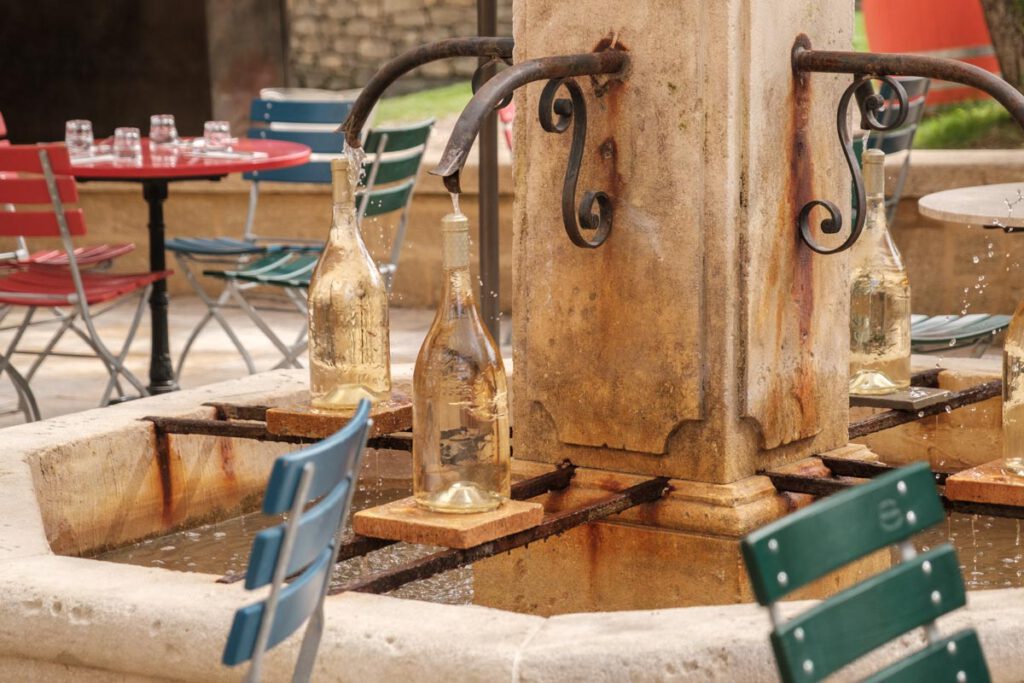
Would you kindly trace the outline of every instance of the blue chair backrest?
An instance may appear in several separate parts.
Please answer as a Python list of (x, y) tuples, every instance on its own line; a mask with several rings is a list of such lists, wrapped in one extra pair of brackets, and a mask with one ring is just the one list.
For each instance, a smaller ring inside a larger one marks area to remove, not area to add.
[[(315, 101), (254, 99), (251, 105), (250, 114), (251, 127), (246, 134), (250, 138), (267, 139), (297, 142), (309, 146), (314, 154), (339, 154), (343, 149), (345, 135), (334, 130), (344, 121), (352, 107), (354, 100), (337, 100)], [(331, 181), (329, 160), (313, 160), (303, 165), (281, 169), (243, 174), (245, 178), (251, 180), (282, 182), (327, 183)]]
[[(254, 668), (265, 650), (273, 647), (298, 629), (315, 612), (327, 589), (336, 551), (336, 540), (349, 508), (370, 424), (370, 402), (363, 400), (345, 427), (329, 438), (299, 451), (282, 456), (275, 461), (264, 500), (263, 512), (270, 515), (292, 512), (285, 523), (262, 531), (255, 537), (246, 577), (246, 587), (250, 589), (272, 584), (271, 593), (265, 600), (236, 611), (223, 656), (223, 663), (233, 665), (252, 659)], [(282, 588), (281, 583), (288, 575), (296, 578)], [(269, 623), (265, 623), (268, 612), (273, 612)], [(261, 644), (261, 628), (265, 633)]]

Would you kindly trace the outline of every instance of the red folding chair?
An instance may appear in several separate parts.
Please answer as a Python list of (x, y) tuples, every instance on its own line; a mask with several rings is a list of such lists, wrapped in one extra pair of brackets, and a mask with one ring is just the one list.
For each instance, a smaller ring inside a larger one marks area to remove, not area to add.
[[(86, 357), (98, 357), (104, 364), (110, 377), (99, 404), (106, 405), (115, 389), (119, 398), (126, 397), (121, 384), (122, 378), (142, 395), (147, 395), (144, 384), (123, 365), (139, 324), (152, 283), (168, 277), (172, 272), (121, 274), (82, 270), (71, 237), (85, 235), (86, 229), (82, 209), (65, 209), (64, 203), (78, 201), (77, 185), (71, 175), (56, 175), (55, 170), (67, 172), (71, 161), (63, 144), (49, 145), (10, 145), (0, 148), (0, 203), (15, 205), (15, 211), (0, 211), (0, 237), (60, 237), (66, 265), (9, 262), (0, 269), (0, 304), (25, 310), (21, 323), (12, 328), (15, 332), (3, 356), (0, 370), (12, 371), (11, 361), (14, 353), (35, 355), (36, 359), (23, 378), (26, 385), (66, 332), (71, 331), (82, 339), (93, 352)], [(115, 354), (100, 340), (93, 319), (129, 300), (137, 295), (136, 308), (122, 348)], [(30, 325), (57, 323), (58, 329), (41, 351), (25, 351), (17, 348)], [(33, 324), (33, 316), (39, 308), (52, 310), (53, 317)], [(49, 204), (44, 211), (35, 206), (18, 211), (18, 205), (35, 205)], [(34, 416), (25, 410), (28, 419), (38, 418), (38, 410)], [(84, 354), (58, 354), (76, 356)]]
[[(117, 244), (104, 244), (78, 248), (75, 253), (79, 266), (92, 266), (100, 268), (109, 268), (115, 259), (134, 250), (134, 243), (119, 243)], [(16, 236), (17, 244), (15, 251), (0, 254), (0, 261), (13, 260), (24, 263), (32, 263), (68, 266), (67, 254), (62, 250), (45, 250), (34, 252), (30, 252), (23, 236)], [(1, 111), (0, 113), (0, 146), (6, 146), (10, 144), (6, 139), (7, 135), (6, 125)]]
[(499, 119), (502, 125), (502, 131), (506, 141), (509, 150), (512, 151), (513, 147), (513, 124), (516, 111), (514, 101), (498, 111)]

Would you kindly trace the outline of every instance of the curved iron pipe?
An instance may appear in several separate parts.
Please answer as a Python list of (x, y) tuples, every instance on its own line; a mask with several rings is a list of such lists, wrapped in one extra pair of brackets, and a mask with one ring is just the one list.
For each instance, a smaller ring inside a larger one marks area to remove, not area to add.
[(463, 111), (456, 123), (439, 163), (430, 173), (444, 177), (445, 185), (450, 192), (460, 193), (459, 174), (467, 158), (473, 143), (479, 132), (483, 118), (494, 110), (497, 104), (516, 89), (533, 81), (589, 75), (612, 74), (622, 71), (628, 64), (627, 54), (620, 50), (611, 49), (598, 52), (533, 59), (515, 65), (499, 73), (482, 86)]
[(386, 89), (396, 80), (409, 71), (424, 64), (442, 59), (474, 56), (505, 60), (511, 60), (514, 41), (512, 37), (471, 37), (448, 39), (420, 46), (404, 53), (383, 65), (361, 91), (344, 123), (339, 128), (339, 132), (344, 132), (347, 145), (354, 147), (361, 147), (360, 135), (367, 119), (374, 106)]
[(858, 74), (881, 76), (917, 76), (955, 82), (982, 90), (994, 98), (1008, 110), (1024, 130), (1024, 96), (1004, 80), (979, 67), (958, 60), (896, 53), (865, 53), (841, 51), (824, 51), (798, 46), (793, 50), (793, 66), (797, 71)]

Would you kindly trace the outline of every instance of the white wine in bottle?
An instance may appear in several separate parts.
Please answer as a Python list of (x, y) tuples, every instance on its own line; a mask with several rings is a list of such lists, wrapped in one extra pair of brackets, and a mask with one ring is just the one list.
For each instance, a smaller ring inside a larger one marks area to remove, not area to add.
[(442, 300), (416, 361), (413, 392), (413, 439), (414, 495), (418, 504), (437, 512), (470, 513), (496, 509), (510, 496), (510, 437), (508, 415), (507, 381), (498, 347), (485, 327), (475, 303), (469, 265), (469, 242), (468, 219), (460, 213), (452, 213), (442, 219), (444, 277)]
[(318, 261), (308, 289), (310, 389), (312, 406), (319, 409), (338, 410), (354, 408), (363, 397), (375, 402), (389, 398), (391, 389), (388, 296), (383, 279), (360, 236), (355, 205), (354, 179), (350, 173), (348, 159), (336, 159), (331, 162), (332, 179), (333, 219), (328, 239)]
[(866, 206), (858, 208), (865, 213), (864, 230), (851, 252), (850, 362), (849, 393), (859, 395), (875, 395), (892, 393), (910, 387), (910, 286), (905, 267), (888, 230), (884, 199), (884, 152), (869, 148), (863, 154), (863, 176), (866, 194)]
[(1004, 467), (1011, 473), (1024, 477), (1024, 301), (1018, 307), (1007, 330), (1004, 343), (1003, 362), (1003, 397), (1002, 410)]

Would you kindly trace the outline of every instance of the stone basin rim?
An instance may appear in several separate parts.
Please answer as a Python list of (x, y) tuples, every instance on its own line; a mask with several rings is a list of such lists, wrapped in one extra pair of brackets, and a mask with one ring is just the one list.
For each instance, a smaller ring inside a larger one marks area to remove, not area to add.
[[(51, 549), (35, 487), (33, 464), (39, 453), (61, 447), (70, 430), (80, 440), (125, 429), (149, 429), (137, 419), (147, 414), (198, 416), (211, 409), (196, 407), (213, 399), (238, 403), (290, 401), (305, 388), (305, 370), (273, 372), (3, 430), (7, 449), (0, 463), (0, 517), (4, 530), (0, 554), (0, 678), (6, 680), (233, 681), (241, 678), (245, 668), (226, 669), (218, 662), (233, 610), (255, 599), (239, 585), (215, 584), (216, 577), (56, 555)], [(543, 617), (474, 606), (451, 606), (373, 595), (345, 594), (328, 599), (326, 629), (313, 680), (375, 681), (416, 680), (513, 681), (620, 680), (776, 680), (768, 639), (769, 621), (765, 610), (754, 604), (617, 612), (582, 613)], [(1024, 589), (971, 592), (968, 607), (940, 621), (944, 634), (971, 624), (978, 629), (996, 680), (1006, 680), (1024, 668), (1018, 625), (1024, 622)], [(294, 637), (270, 654), (266, 680), (286, 678), (298, 649)], [(908, 635), (888, 647), (873, 666), (920, 645), (918, 636)], [(787, 603), (785, 610), (805, 610), (805, 603)], [(869, 669), (854, 668), (849, 676), (863, 676)], [(396, 366), (398, 378), (412, 369)]]

